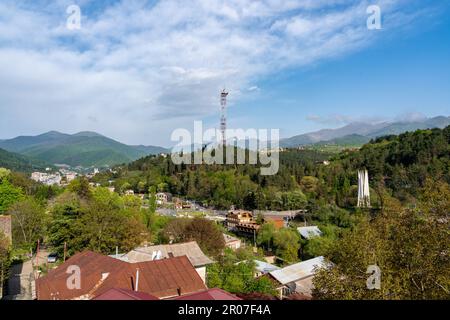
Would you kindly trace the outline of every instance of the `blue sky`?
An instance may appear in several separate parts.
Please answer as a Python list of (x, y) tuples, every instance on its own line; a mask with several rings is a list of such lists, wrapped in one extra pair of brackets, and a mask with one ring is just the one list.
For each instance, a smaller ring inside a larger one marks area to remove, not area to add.
[[(228, 0), (158, 1), (130, 0), (126, 1), (60, 0), (16, 1), (4, 0), (0, 5), (0, 139), (23, 135), (32, 135), (54, 130), (70, 133), (88, 130), (98, 132), (129, 144), (146, 144), (171, 145), (170, 134), (176, 128), (191, 128), (194, 120), (205, 120), (206, 126), (219, 127), (219, 90), (224, 86), (230, 91), (229, 126), (237, 128), (279, 128), (284, 137), (324, 128), (339, 127), (354, 121), (372, 122), (416, 119), (450, 113), (450, 3), (446, 1), (391, 0), (369, 1), (345, 0)], [(366, 8), (373, 3), (380, 6), (382, 18), (382, 30), (368, 30)], [(72, 4), (79, 5), (82, 13), (81, 30), (68, 30), (66, 8)]]
[(301, 133), (327, 128), (340, 127), (352, 121), (407, 121), (417, 119), (423, 116), (431, 117), (441, 115), (450, 116), (450, 17), (450, 11), (448, 7), (441, 14), (443, 19), (430, 25), (390, 37), (385, 42), (381, 41), (366, 49), (320, 63), (309, 68), (295, 68), (278, 74), (272, 78), (262, 80), (257, 85), (266, 93), (251, 101), (236, 104), (235, 108), (230, 113), (245, 125), (250, 121), (254, 121), (256, 126), (267, 127), (274, 126), (281, 128), (282, 136), (290, 136)]

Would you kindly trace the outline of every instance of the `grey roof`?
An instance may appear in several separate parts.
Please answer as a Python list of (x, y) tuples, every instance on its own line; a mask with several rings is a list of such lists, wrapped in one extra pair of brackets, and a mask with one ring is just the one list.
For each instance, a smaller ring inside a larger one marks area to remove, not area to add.
[(309, 296), (312, 296), (312, 291), (314, 288), (313, 281), (312, 283), (313, 277), (309, 277), (304, 279), (303, 279), (295, 282), (295, 291), (298, 293)]
[(313, 238), (311, 237), (321, 236), (322, 234), (321, 230), (316, 226), (309, 226), (305, 227), (298, 227), (297, 229), (300, 234), (303, 238), (308, 239)]
[(270, 275), (283, 285), (303, 279), (312, 276), (315, 268), (322, 268), (326, 267), (325, 258), (322, 256), (312, 259), (308, 260), (295, 264), (286, 267), (276, 271), (270, 272)]
[(266, 262), (258, 260), (254, 260), (256, 264), (256, 270), (265, 274), (276, 270), (280, 270), (281, 268)]
[(225, 243), (227, 243), (235, 241), (239, 241), (241, 240), (236, 237), (231, 236), (227, 234), (223, 233), (223, 238), (224, 236)]
[[(157, 245), (137, 248), (131, 251), (120, 258), (121, 259), (132, 263), (136, 262), (153, 261), (151, 260), (170, 258), (170, 253), (173, 257), (177, 257), (186, 255), (195, 268), (196, 267), (207, 265), (213, 263), (211, 259), (204, 254), (198, 245), (196, 241), (191, 242), (175, 244)], [(159, 251), (160, 253), (159, 257), (156, 257)]]

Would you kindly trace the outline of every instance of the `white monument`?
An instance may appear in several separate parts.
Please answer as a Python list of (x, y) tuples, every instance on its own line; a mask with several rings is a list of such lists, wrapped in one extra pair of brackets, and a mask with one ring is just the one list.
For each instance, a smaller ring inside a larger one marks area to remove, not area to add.
[(359, 170), (358, 173), (358, 201), (357, 205), (358, 207), (369, 208), (370, 206), (370, 198), (369, 183), (369, 179), (367, 170)]

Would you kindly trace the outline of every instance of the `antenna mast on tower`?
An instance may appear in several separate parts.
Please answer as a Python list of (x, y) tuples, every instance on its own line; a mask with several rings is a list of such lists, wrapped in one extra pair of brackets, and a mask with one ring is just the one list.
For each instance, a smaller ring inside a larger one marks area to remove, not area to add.
[(220, 128), (222, 135), (222, 140), (223, 146), (226, 146), (226, 135), (225, 135), (227, 127), (226, 115), (227, 101), (227, 97), (229, 93), (224, 89), (223, 90), (221, 93), (221, 119)]

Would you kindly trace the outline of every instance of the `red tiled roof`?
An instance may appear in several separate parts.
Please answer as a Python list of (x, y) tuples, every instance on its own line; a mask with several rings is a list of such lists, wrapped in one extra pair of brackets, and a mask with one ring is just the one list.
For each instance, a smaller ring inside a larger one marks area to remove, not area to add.
[(215, 288), (204, 291), (195, 293), (182, 296), (172, 299), (175, 300), (227, 300), (243, 300), (232, 294), (221, 289)]
[[(53, 300), (88, 299), (105, 293), (112, 288), (120, 288), (134, 291), (136, 283), (136, 273), (139, 268), (138, 291), (150, 294), (160, 298), (167, 298), (205, 290), (206, 288), (202, 280), (186, 256), (160, 260), (137, 263), (129, 263), (93, 252), (87, 251), (75, 255), (60, 266), (36, 281), (37, 296), (38, 300)], [(67, 268), (72, 265), (79, 266), (81, 271), (81, 289), (68, 290), (66, 282), (70, 274), (66, 273)]]
[(146, 293), (134, 291), (118, 288), (113, 288), (106, 291), (106, 292), (95, 297), (93, 300), (148, 300), (159, 300), (157, 297), (150, 295)]

